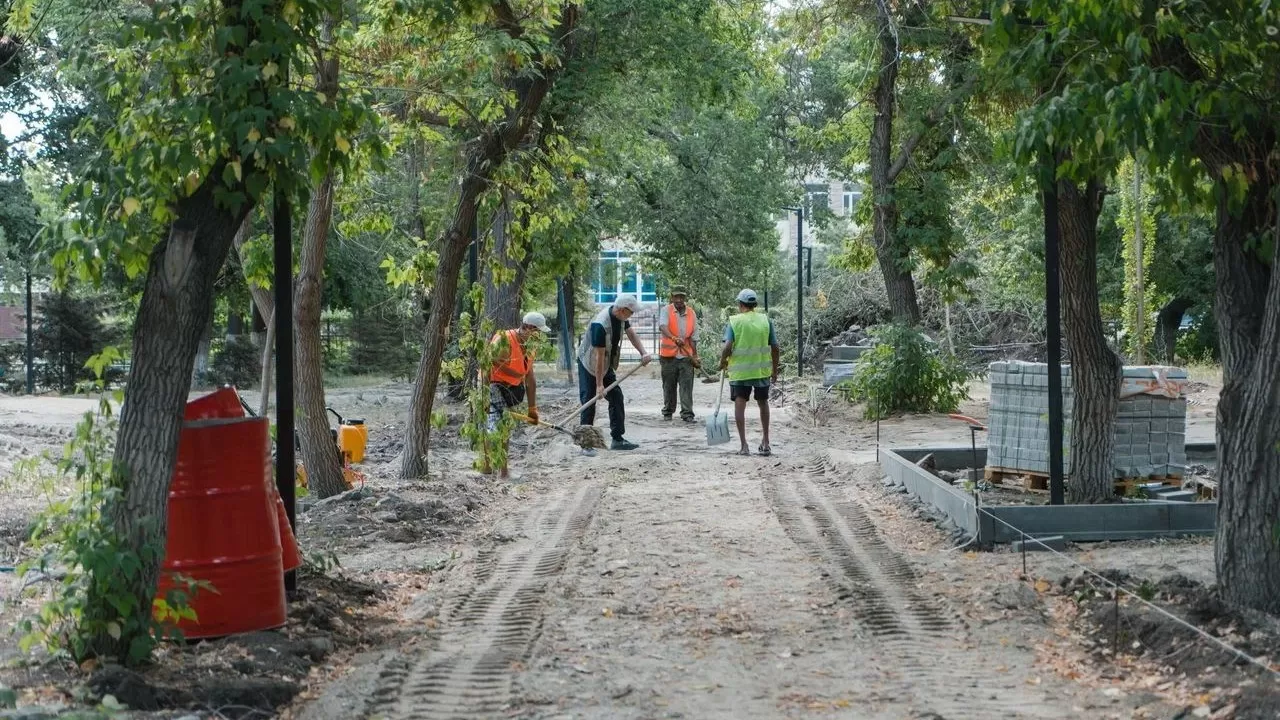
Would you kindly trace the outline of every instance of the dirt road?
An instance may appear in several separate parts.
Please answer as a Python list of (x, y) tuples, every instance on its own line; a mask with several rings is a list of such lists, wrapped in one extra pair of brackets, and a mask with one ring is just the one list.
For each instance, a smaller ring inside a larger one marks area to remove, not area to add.
[[(1157, 717), (1169, 710), (1159, 698), (1071, 682), (1044, 665), (1039, 649), (1054, 636), (1040, 597), (1008, 576), (975, 578), (972, 584), (944, 570), (959, 561), (941, 532), (903, 511), (901, 500), (884, 493), (874, 458), (874, 425), (854, 421), (839, 408), (831, 425), (813, 427), (787, 409), (775, 414), (774, 458), (733, 456), (736, 443), (708, 449), (703, 427), (661, 421), (655, 381), (641, 379), (629, 388), (627, 436), (642, 446), (635, 452), (582, 457), (563, 440), (551, 438), (515, 454), (528, 485), (417, 603), (432, 608), (425, 617), (406, 612), (406, 644), (367, 659), (297, 714), (306, 718), (726, 718), (982, 718), (1133, 717), (1139, 707)], [(966, 429), (935, 422), (915, 424), (912, 446), (926, 439), (957, 444)], [(717, 386), (697, 386), (698, 414), (709, 414)], [(544, 391), (544, 407), (558, 391)]]

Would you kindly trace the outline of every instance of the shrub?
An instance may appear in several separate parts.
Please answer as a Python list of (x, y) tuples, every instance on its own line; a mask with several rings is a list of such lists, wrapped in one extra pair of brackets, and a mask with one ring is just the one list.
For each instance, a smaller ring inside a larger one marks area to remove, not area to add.
[(954, 357), (943, 353), (918, 330), (903, 325), (885, 325), (872, 329), (871, 334), (876, 346), (859, 357), (852, 377), (840, 385), (853, 402), (865, 403), (865, 416), (869, 419), (880, 419), (896, 413), (954, 412), (967, 396), (968, 370)]
[(261, 380), (261, 352), (248, 336), (238, 335), (227, 341), (212, 360), (203, 380), (210, 385), (220, 385), (229, 384), (239, 388), (254, 388)]

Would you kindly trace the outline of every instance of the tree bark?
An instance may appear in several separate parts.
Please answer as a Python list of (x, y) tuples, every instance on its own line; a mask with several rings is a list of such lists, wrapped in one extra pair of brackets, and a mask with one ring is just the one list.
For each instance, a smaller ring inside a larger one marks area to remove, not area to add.
[[(214, 284), (232, 244), (232, 238), (249, 209), (247, 205), (235, 213), (215, 203), (215, 190), (221, 186), (224, 164), (218, 162), (194, 194), (177, 202), (176, 219), (166, 240), (153, 249), (134, 328), (129, 385), (121, 412), (113, 463), (116, 480), (123, 489), (123, 500), (104, 509), (128, 546), (140, 553), (141, 567), (137, 574), (125, 580), (140, 608), (150, 608), (163, 555), (166, 534), (168, 492), (186, 400), (190, 390), (192, 370), (200, 338), (213, 312)], [(125, 655), (129, 638), (103, 638), (96, 640), (118, 657)]]
[(192, 386), (199, 386), (203, 385), (208, 368), (213, 328), (212, 316), (210, 316), (199, 341), (196, 357), (192, 370)]
[[(1269, 266), (1250, 242), (1257, 234), (1275, 230), (1273, 171), (1262, 161), (1246, 157), (1240, 158), (1246, 170), (1255, 173), (1241, 210), (1233, 213), (1228, 204), (1229, 191), (1220, 179), (1216, 184), (1218, 214), (1214, 242), (1214, 258), (1216, 277), (1215, 316), (1219, 326), (1224, 385), (1218, 403), (1216, 432), (1218, 459), (1219, 506), (1215, 550), (1217, 579), (1224, 601), (1270, 613), (1280, 613), (1280, 387), (1280, 276), (1273, 269), (1280, 258), (1273, 250)], [(1222, 178), (1213, 157), (1205, 159), (1215, 177)]]
[(893, 143), (892, 139), (900, 52), (897, 33), (886, 3), (877, 3), (877, 25), (880, 49), (878, 61), (880, 67), (873, 93), (875, 112), (869, 143), (869, 161), (871, 185), (873, 196), (873, 245), (884, 282), (891, 313), (895, 322), (916, 326), (922, 321), (913, 277), (909, 268), (909, 256), (896, 237), (899, 216), (894, 191), (896, 177), (891, 160)]
[(323, 351), (320, 331), (321, 327), (323, 277), (324, 260), (333, 207), (334, 176), (331, 170), (312, 191), (301, 251), (299, 275), (294, 289), (295, 357), (296, 426), (301, 447), (302, 461), (307, 473), (309, 491), (321, 500), (346, 491), (341, 465), (335, 451), (326, 406), (323, 371)]
[[(321, 334), (323, 275), (327, 242), (332, 218), (335, 175), (330, 167), (311, 194), (300, 256), (299, 273), (294, 291), (296, 422), (303, 464), (307, 474), (309, 491), (321, 500), (346, 491), (340, 459), (336, 452), (326, 409), (323, 369), (324, 359)], [(332, 103), (338, 92), (339, 63), (336, 55), (325, 56), (322, 49), (317, 60), (316, 84), (318, 91), (326, 95)], [(321, 39), (331, 42), (333, 31), (333, 18), (325, 18)]]
[[(562, 57), (551, 62), (541, 61), (535, 72), (513, 73), (508, 83), (516, 98), (515, 106), (500, 123), (484, 128), (479, 137), (470, 143), (453, 216), (440, 242), (438, 265), (432, 290), (436, 299), (454, 298), (458, 288), (459, 274), (476, 217), (477, 202), (493, 174), (522, 139), (526, 138), (542, 104), (555, 80), (563, 70), (572, 52), (571, 41), (578, 17), (578, 5), (571, 3), (563, 5), (557, 35), (557, 45), (563, 50)], [(451, 314), (449, 308), (436, 301), (428, 318), (424, 349), (415, 378), (405, 446), (401, 460), (401, 477), (420, 478), (427, 475), (431, 419), (441, 364), (449, 336)]]
[(273, 375), (274, 341), (275, 337), (276, 315), (273, 309), (263, 337), (262, 352), (260, 390), (260, 399), (259, 416), (265, 417), (270, 409), (271, 391)]
[(1122, 363), (1107, 343), (1098, 301), (1097, 262), (1097, 220), (1101, 209), (1103, 186), (1096, 180), (1090, 180), (1082, 191), (1074, 182), (1058, 182), (1059, 217), (1061, 230), (1060, 259), (1065, 336), (1071, 351), (1071, 375), (1073, 386), (1071, 434), (1071, 477), (1067, 487), (1069, 503), (1106, 503), (1114, 499), (1114, 429), (1122, 380)]
[(1176, 361), (1176, 343), (1182, 319), (1188, 309), (1192, 308), (1192, 302), (1186, 298), (1176, 297), (1167, 302), (1158, 313), (1154, 330), (1153, 343), (1154, 359), (1167, 365), (1173, 365)]
[(566, 368), (568, 379), (571, 385), (575, 382), (576, 370), (574, 354), (575, 350), (574, 343), (577, 334), (576, 329), (576, 311), (577, 275), (575, 267), (570, 266), (563, 283), (564, 291), (564, 302), (569, 332), (566, 345), (562, 345), (561, 351), (567, 359)]
[(504, 202), (498, 212), (494, 227), (493, 243), (490, 257), (483, 272), (484, 304), (485, 316), (494, 323), (497, 329), (508, 329), (518, 327), (522, 319), (523, 290), (533, 255), (531, 248), (524, 247), (519, 260), (513, 256), (515, 249), (513, 219), (508, 202)]

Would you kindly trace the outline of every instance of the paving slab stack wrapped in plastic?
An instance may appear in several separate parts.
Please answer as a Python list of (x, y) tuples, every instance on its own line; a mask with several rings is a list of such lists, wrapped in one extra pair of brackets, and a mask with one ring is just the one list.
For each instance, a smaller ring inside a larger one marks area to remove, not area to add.
[[(1182, 392), (1187, 378), (1185, 369), (1160, 366), (1125, 366), (1115, 430), (1115, 478), (1183, 477), (1187, 464), (1185, 446), (1186, 402)], [(998, 472), (1018, 472), (1048, 475), (1048, 364), (1015, 361), (990, 363), (989, 376), (991, 392), (987, 467)], [(1062, 366), (1064, 427), (1064, 473), (1071, 473), (1072, 396), (1073, 386), (1069, 366)]]

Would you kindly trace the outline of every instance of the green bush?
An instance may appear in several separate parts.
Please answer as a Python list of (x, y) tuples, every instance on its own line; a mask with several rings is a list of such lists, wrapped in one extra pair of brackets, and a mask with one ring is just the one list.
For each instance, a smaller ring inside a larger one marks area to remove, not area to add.
[(853, 376), (840, 385), (851, 401), (865, 403), (865, 416), (869, 419), (880, 419), (895, 413), (955, 412), (967, 395), (968, 370), (954, 357), (943, 353), (916, 329), (900, 325), (885, 325), (872, 329), (870, 333), (876, 344), (872, 349), (862, 354), (856, 363)]
[(227, 341), (212, 360), (202, 379), (207, 385), (223, 385), (228, 384), (243, 389), (257, 386), (261, 378), (261, 352), (248, 336), (238, 335)]

